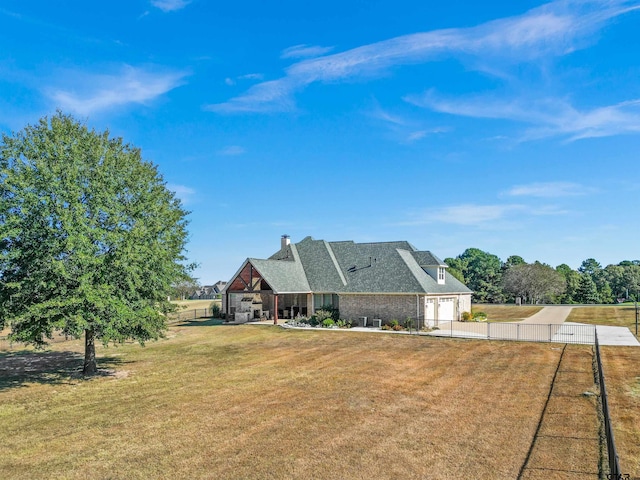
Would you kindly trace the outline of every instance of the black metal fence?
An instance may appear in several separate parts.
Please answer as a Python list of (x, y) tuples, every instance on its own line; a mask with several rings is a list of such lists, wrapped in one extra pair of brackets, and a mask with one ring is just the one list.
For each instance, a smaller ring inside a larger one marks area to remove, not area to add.
[(608, 403), (608, 397), (606, 388), (605, 379), (602, 363), (599, 344), (596, 332), (595, 339), (595, 352), (597, 367), (597, 376), (600, 389), (600, 397), (604, 422), (604, 426), (607, 445), (607, 450), (610, 474), (609, 478), (622, 478), (620, 471), (619, 459), (616, 448), (612, 424), (610, 417)]
[(167, 317), (168, 323), (175, 323), (183, 321), (201, 318), (205, 318), (213, 316), (213, 310), (210, 308), (203, 308), (197, 309), (185, 310), (171, 313)]
[(466, 338), (476, 338), (480, 339), (562, 343), (594, 345), (596, 325), (566, 324), (538, 324), (495, 322), (452, 322), (444, 325), (429, 334), (433, 335)]

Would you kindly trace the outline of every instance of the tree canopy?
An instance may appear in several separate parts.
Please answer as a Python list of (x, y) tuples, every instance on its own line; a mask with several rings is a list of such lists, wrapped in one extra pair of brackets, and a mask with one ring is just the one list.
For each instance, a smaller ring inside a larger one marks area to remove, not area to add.
[(521, 263), (515, 265), (508, 269), (504, 275), (504, 287), (506, 291), (527, 300), (531, 303), (537, 303), (541, 301), (552, 301), (554, 296), (562, 294), (566, 289), (566, 280), (562, 274), (549, 266), (536, 262), (532, 264)]
[(58, 331), (76, 338), (85, 335), (85, 374), (96, 373), (94, 341), (99, 338), (105, 344), (133, 339), (142, 342), (160, 337), (165, 327), (164, 312), (171, 308), (167, 300), (173, 283), (186, 275), (184, 252), (187, 236), (187, 214), (174, 194), (168, 190), (155, 165), (142, 159), (140, 150), (105, 132), (91, 130), (71, 117), (58, 112), (54, 117), (41, 119), (38, 123), (12, 135), (3, 134), (0, 146), (0, 327), (6, 321), (11, 328), (10, 339), (42, 347)]
[(499, 303), (504, 301), (504, 296), (501, 286), (502, 270), (502, 263), (497, 256), (481, 250), (477, 248), (468, 248), (460, 255), (454, 259), (449, 258), (445, 259), (445, 263), (461, 274), (467, 286), (474, 291), (474, 299), (479, 302), (484, 302)]

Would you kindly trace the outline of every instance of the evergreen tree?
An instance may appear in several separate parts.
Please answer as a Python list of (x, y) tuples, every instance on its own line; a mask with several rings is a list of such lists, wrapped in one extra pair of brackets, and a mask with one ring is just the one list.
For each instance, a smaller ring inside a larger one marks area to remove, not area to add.
[(600, 298), (599, 297), (597, 287), (595, 283), (592, 279), (590, 275), (583, 273), (581, 276), (580, 280), (576, 294), (576, 302), (584, 304), (595, 304), (599, 303)]

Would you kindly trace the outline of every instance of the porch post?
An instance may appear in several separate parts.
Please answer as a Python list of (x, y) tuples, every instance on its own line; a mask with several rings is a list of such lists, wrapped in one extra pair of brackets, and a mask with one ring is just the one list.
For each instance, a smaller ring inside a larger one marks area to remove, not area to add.
[(276, 294), (274, 294), (274, 325), (277, 325), (278, 321), (278, 295)]

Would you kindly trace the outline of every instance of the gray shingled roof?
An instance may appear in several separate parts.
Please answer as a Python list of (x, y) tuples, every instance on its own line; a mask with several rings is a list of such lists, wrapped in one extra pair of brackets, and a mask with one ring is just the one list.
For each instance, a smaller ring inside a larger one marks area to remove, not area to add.
[(455, 293), (471, 293), (470, 289), (446, 272), (445, 284), (439, 285), (436, 280), (427, 273), (426, 267), (447, 267), (438, 257), (427, 251), (419, 251), (407, 241), (364, 243), (356, 243), (352, 241), (330, 242), (307, 237), (298, 243), (289, 245), (275, 253), (268, 260), (248, 259), (276, 293), (302, 293), (311, 292), (334, 293), (418, 293), (422, 294)]

